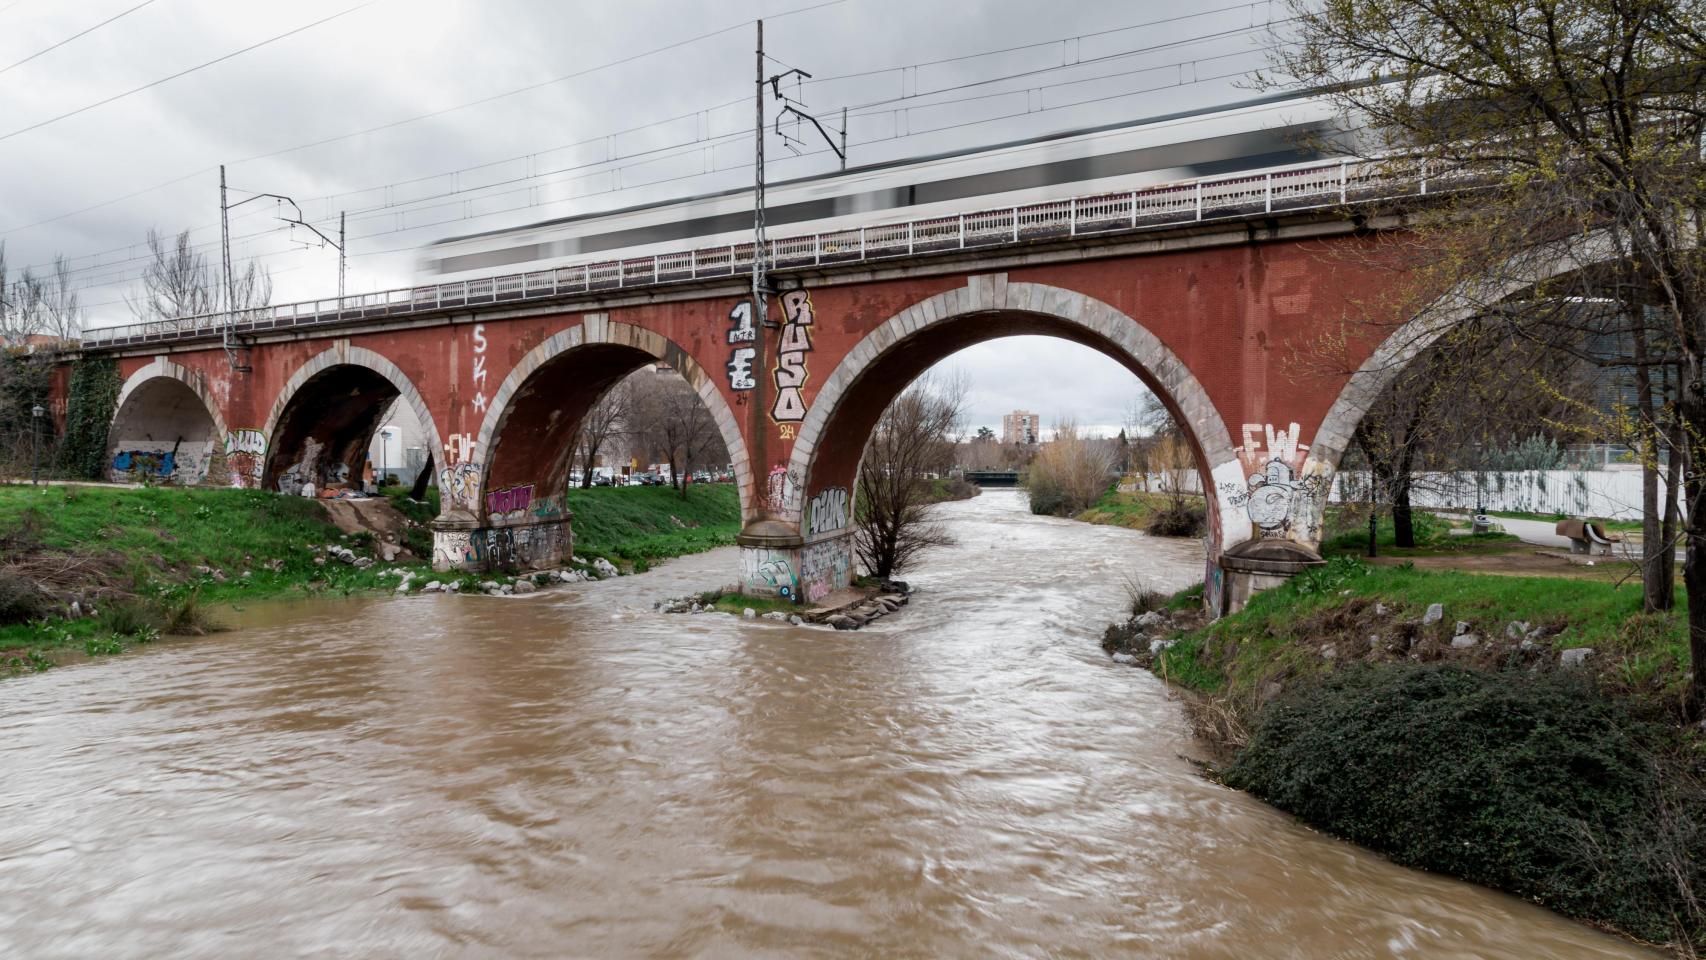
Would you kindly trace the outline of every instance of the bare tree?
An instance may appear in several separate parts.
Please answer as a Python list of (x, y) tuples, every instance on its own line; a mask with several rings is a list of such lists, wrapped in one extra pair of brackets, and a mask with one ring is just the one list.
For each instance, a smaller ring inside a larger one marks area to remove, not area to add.
[(62, 255), (57, 255), (53, 263), (53, 277), (48, 281), (46, 294), (43, 299), (42, 323), (43, 331), (61, 342), (75, 340), (81, 336), (82, 318), (78, 294), (73, 283), (69, 261)]
[(573, 442), (573, 454), (581, 470), (580, 487), (591, 488), (598, 456), (627, 429), (635, 389), (631, 379), (625, 378), (605, 392), (582, 419)]
[(1053, 439), (1044, 444), (1029, 469), (1026, 481), (1032, 513), (1071, 516), (1090, 508), (1107, 490), (1114, 475), (1114, 458), (1112, 449), (1104, 439), (1083, 435), (1073, 420), (1067, 419), (1056, 423)]
[(152, 258), (142, 274), (142, 292), (126, 299), (134, 316), (143, 321), (170, 320), (208, 315), (228, 310), (239, 316), (253, 313), (269, 305), (273, 296), (270, 273), (251, 259), (241, 272), (233, 275), (228, 304), (223, 284), (204, 256), (193, 248), (187, 229), (168, 242), (152, 229), (147, 234), (147, 244)]
[(895, 399), (884, 412), (865, 447), (859, 472), (856, 505), (855, 549), (865, 569), (873, 576), (887, 579), (909, 568), (924, 550), (953, 542), (944, 529), (927, 517), (933, 475), (945, 474), (952, 465), (968, 387), (964, 376), (956, 373), (944, 378), (925, 375)]
[(629, 403), (629, 413), (634, 429), (644, 443), (668, 465), (672, 484), (686, 497), (688, 484), (687, 477), (695, 467), (718, 461), (726, 462), (727, 452), (713, 419), (700, 398), (678, 374), (647, 370), (632, 377), (633, 391)]

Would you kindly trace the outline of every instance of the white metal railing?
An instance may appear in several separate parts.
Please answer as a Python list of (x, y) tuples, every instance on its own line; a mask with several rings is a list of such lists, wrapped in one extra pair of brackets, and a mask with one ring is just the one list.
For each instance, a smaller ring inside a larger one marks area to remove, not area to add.
[[(771, 263), (778, 268), (849, 263), (1084, 235), (1099, 235), (1280, 211), (1325, 207), (1427, 194), (1430, 184), (1425, 168), (1397, 173), (1386, 163), (1335, 161), (1172, 183), (1124, 193), (1097, 195), (768, 240)], [(749, 272), (754, 255), (751, 242), (619, 260), (592, 262), (538, 271), (273, 306), (247, 312), (230, 322), (224, 313), (138, 323), (88, 330), (81, 339), (85, 347), (117, 347), (215, 335), (228, 325), (238, 333), (404, 315), (734, 276)], [(1464, 177), (1434, 175), (1433, 192), (1471, 185)]]

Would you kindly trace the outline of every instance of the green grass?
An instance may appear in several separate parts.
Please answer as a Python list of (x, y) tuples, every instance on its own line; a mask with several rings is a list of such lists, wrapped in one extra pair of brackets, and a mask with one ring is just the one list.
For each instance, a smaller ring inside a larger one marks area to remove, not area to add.
[[(355, 538), (345, 538), (317, 503), (253, 490), (0, 485), (0, 527), (6, 559), (38, 577), (57, 569), (53, 615), (0, 626), (0, 675), (45, 669), (60, 652), (77, 650), (91, 656), (110, 655), (164, 633), (199, 633), (217, 625), (206, 608), (281, 596), (311, 594), (342, 595), (395, 588), (396, 580), (379, 576), (379, 566), (363, 570), (337, 562), (314, 563), (324, 544), (356, 545)], [(64, 619), (67, 593), (89, 600), (101, 616)]]
[(792, 615), (798, 613), (801, 608), (792, 601), (779, 598), (749, 596), (739, 593), (713, 591), (700, 595), (697, 599), (701, 604), (711, 606), (720, 611), (741, 616), (747, 608), (753, 609), (758, 616), (770, 612), (780, 612)]
[[(1402, 557), (1447, 556), (1471, 553), (1501, 553), (1522, 548), (1522, 541), (1516, 536), (1501, 532), (1455, 535), (1450, 532), (1457, 524), (1428, 512), (1416, 511), (1412, 523), (1415, 547), (1397, 548), (1393, 521), (1389, 515), (1380, 516), (1376, 530), (1377, 551), (1381, 556)], [(1366, 513), (1348, 509), (1332, 508), (1327, 518), (1327, 534), (1320, 545), (1323, 557), (1338, 555), (1363, 556), (1367, 551), (1368, 537)]]
[(1684, 599), (1679, 586), (1676, 611), (1666, 614), (1642, 614), (1638, 587), (1560, 578), (1490, 576), (1448, 571), (1420, 571), (1406, 565), (1368, 566), (1345, 559), (1255, 596), (1245, 610), (1188, 633), (1159, 659), (1168, 678), (1206, 692), (1232, 694), (1235, 700), (1251, 696), (1269, 679), (1318, 673), (1331, 667), (1315, 650), (1334, 628), (1332, 611), (1357, 598), (1387, 603), (1390, 620), (1419, 619), (1432, 602), (1444, 605), (1444, 630), (1460, 619), (1483, 637), (1501, 638), (1512, 620), (1548, 627), (1547, 641), (1556, 649), (1594, 646), (1601, 670), (1628, 685), (1672, 697), (1680, 692), (1688, 662)]
[[(1138, 491), (1121, 493), (1116, 486), (1111, 486), (1095, 504), (1076, 515), (1074, 519), (1087, 523), (1118, 526), (1136, 530), (1146, 530), (1156, 514), (1166, 509), (1171, 499), (1164, 493)], [(1187, 502), (1198, 507), (1203, 506), (1203, 497), (1191, 495), (1184, 498)]]
[(642, 572), (654, 561), (732, 544), (741, 527), (738, 491), (734, 484), (689, 485), (687, 498), (670, 487), (601, 487), (568, 490), (567, 503), (571, 513), (576, 555), (589, 558), (600, 556)]

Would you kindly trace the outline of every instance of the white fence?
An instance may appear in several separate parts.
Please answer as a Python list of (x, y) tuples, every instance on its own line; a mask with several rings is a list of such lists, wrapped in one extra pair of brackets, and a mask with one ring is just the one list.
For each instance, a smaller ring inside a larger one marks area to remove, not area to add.
[[(1472, 510), (1479, 504), (1488, 511), (1510, 511), (1638, 521), (1641, 516), (1641, 473), (1640, 469), (1579, 471), (1561, 470), (1476, 473), (1472, 472), (1417, 474), (1412, 491), (1412, 505), (1421, 508), (1457, 508)], [(1363, 499), (1368, 485), (1367, 473), (1351, 472), (1336, 476), (1331, 498), (1335, 502)], [(1661, 476), (1660, 495), (1663, 503), (1664, 485)]]

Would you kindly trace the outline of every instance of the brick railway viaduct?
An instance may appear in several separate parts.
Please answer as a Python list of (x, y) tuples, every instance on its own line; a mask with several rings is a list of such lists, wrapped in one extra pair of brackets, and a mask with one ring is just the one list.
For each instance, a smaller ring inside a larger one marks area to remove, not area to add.
[[(1402, 228), (1402, 198), (1426, 192), (1426, 184), (1380, 182), (1347, 165), (1333, 164), (773, 242), (771, 280), (777, 291), (759, 318), (750, 310), (750, 244), (268, 309), (257, 316), (196, 318), (93, 331), (83, 353), (115, 356), (124, 381), (110, 439), (113, 456), (174, 450), (178, 482), (220, 482), (287, 492), (359, 469), (381, 410), (400, 395), (432, 437), (443, 511), (433, 526), (437, 567), (553, 566), (572, 550), (572, 522), (562, 500), (571, 438), (584, 411), (614, 382), (645, 363), (664, 361), (683, 375), (708, 408), (730, 452), (742, 503), (741, 581), (747, 591), (813, 600), (853, 577), (851, 499), (863, 444), (886, 405), (918, 375), (957, 350), (995, 337), (1042, 333), (1078, 342), (1118, 360), (1160, 396), (1188, 433), (1208, 497), (1205, 597), (1216, 612), (1238, 608), (1250, 593), (1317, 560), (1326, 490), (1358, 420), (1418, 340), (1415, 326), (1451, 318), (1443, 300), (1383, 342), (1357, 319), (1405, 274), (1402, 264), (1380, 264), (1389, 231)], [(1312, 373), (1294, 361), (1299, 350), (1346, 335), (1353, 374)]]

